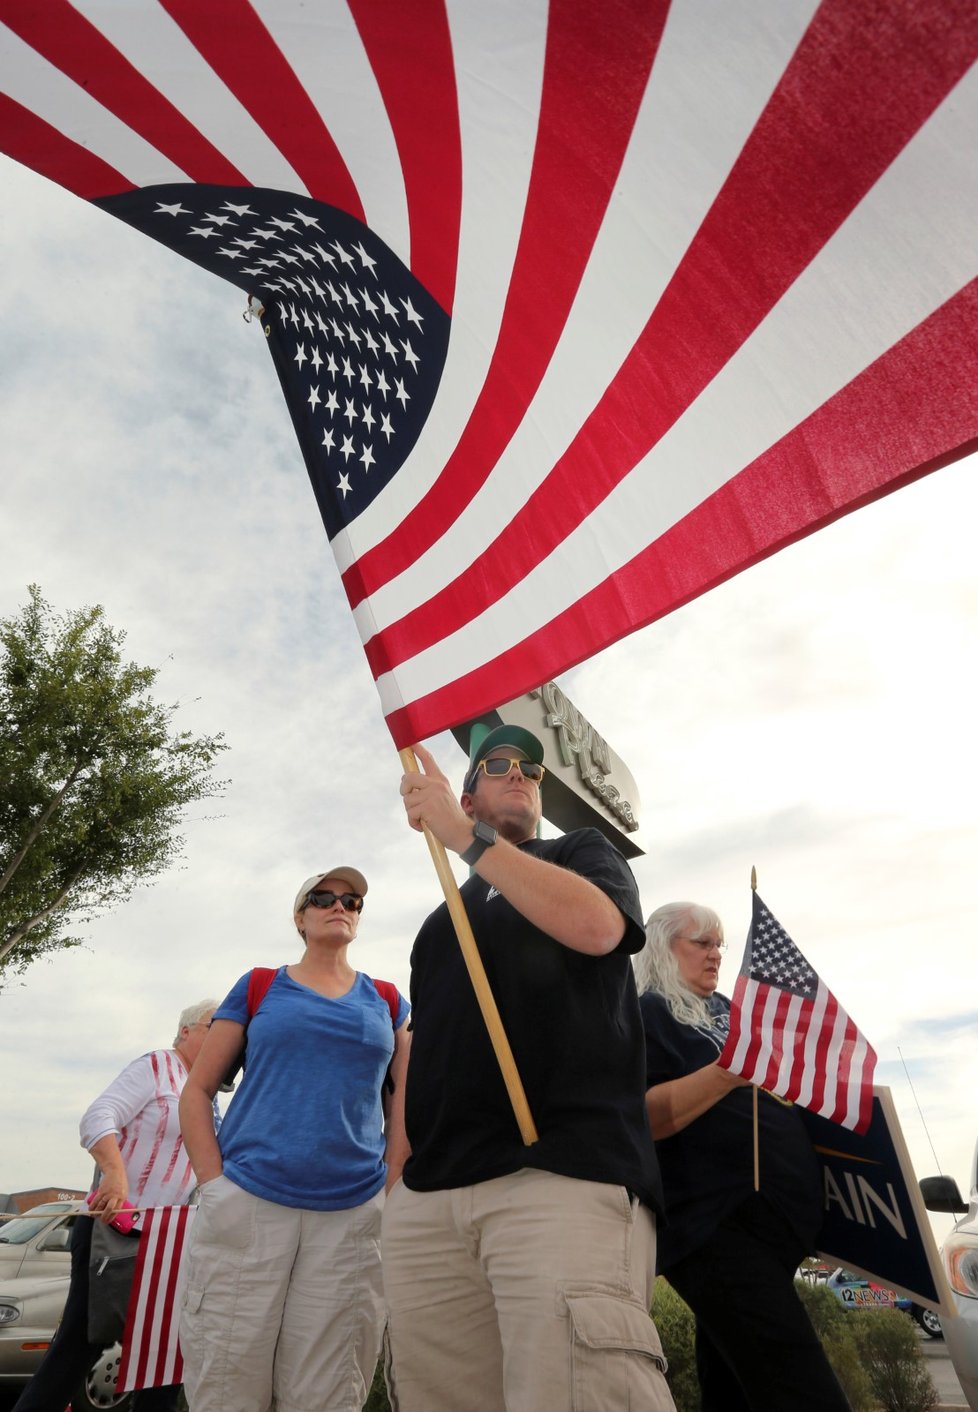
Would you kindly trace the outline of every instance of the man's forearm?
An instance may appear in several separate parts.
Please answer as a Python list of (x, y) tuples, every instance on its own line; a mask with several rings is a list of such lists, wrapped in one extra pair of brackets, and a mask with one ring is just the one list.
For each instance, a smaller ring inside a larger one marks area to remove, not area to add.
[(597, 886), (581, 875), (539, 858), (501, 839), (482, 854), (475, 866), (477, 874), (497, 889), (518, 912), (542, 931), (570, 949), (593, 955), (606, 955), (616, 948), (625, 934), (626, 920), (616, 904)]

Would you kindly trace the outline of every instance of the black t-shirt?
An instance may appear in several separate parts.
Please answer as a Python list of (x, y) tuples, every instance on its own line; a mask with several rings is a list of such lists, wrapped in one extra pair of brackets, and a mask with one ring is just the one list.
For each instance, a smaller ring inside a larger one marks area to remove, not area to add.
[[(659, 1231), (657, 1265), (659, 1273), (705, 1243), (724, 1218), (754, 1192), (753, 1104), (750, 1086), (735, 1089), (681, 1131), (655, 1143), (665, 1192), (667, 1222)], [(794, 1108), (762, 1090), (758, 1096), (759, 1170), (761, 1194), (779, 1211), (797, 1233), (803, 1253), (814, 1249), (821, 1218), (821, 1179), (819, 1165), (803, 1124)], [(718, 1059), (729, 1030), (730, 1000), (716, 993), (709, 1001), (713, 1023), (703, 1027), (677, 1023), (663, 997), (648, 992), (639, 998), (646, 1039), (647, 1087), (690, 1074)]]
[(501, 894), (476, 875), (465, 881), (460, 891), (540, 1137), (536, 1144), (524, 1146), (446, 907), (442, 904), (423, 924), (411, 955), (412, 1044), (406, 1096), (406, 1122), (412, 1153), (403, 1173), (406, 1186), (419, 1191), (459, 1187), (533, 1167), (581, 1179), (623, 1185), (654, 1209), (661, 1210), (661, 1186), (644, 1108), (645, 1066), (641, 1019), (629, 956), (645, 942), (635, 879), (622, 856), (598, 831), (586, 828), (552, 840), (533, 839), (520, 846), (527, 852), (587, 877), (613, 900), (626, 918), (625, 937), (613, 953), (599, 957), (573, 952), (528, 922)]

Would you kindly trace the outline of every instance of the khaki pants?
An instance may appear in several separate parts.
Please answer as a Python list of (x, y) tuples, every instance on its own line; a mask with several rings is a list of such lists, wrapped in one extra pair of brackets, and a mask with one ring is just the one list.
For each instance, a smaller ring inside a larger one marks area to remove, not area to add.
[(648, 1310), (655, 1259), (654, 1217), (622, 1188), (525, 1169), (513, 1175), (467, 1187), (419, 1194), (398, 1183), (389, 1194), (384, 1214), (382, 1242), (385, 1292), (388, 1303), (396, 1412), (626, 1412), (672, 1412), (674, 1405), (663, 1375), (665, 1362)]
[(379, 1242), (383, 1192), (356, 1209), (324, 1212), (299, 1210), (260, 1200), (221, 1176), (202, 1187), (200, 1208), (193, 1226), (180, 1334), (187, 1399), (192, 1412), (266, 1412), (274, 1405), (278, 1412), (359, 1412), (367, 1396), (377, 1360), (385, 1319), (381, 1288)]

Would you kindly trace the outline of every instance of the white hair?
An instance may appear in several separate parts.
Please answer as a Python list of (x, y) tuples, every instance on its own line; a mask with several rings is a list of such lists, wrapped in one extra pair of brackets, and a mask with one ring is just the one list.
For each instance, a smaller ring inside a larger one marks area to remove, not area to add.
[(680, 936), (696, 939), (715, 929), (719, 938), (723, 939), (723, 929), (719, 916), (710, 908), (690, 902), (676, 902), (662, 905), (650, 915), (646, 923), (646, 945), (632, 959), (639, 994), (651, 991), (663, 995), (676, 1022), (691, 1025), (702, 1025), (712, 1022), (707, 1000), (695, 994), (682, 980), (672, 944)]
[(176, 1036), (173, 1042), (174, 1046), (178, 1045), (183, 1027), (191, 1028), (213, 1012), (217, 1008), (219, 1001), (212, 999), (205, 999), (183, 1010), (179, 1018)]

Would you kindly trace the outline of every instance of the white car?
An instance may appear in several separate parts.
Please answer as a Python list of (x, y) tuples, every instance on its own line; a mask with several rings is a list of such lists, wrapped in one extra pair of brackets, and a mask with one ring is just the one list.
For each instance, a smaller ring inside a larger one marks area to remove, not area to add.
[(978, 1145), (971, 1170), (970, 1202), (963, 1201), (954, 1178), (940, 1176), (923, 1179), (919, 1185), (928, 1210), (962, 1216), (941, 1246), (941, 1254), (947, 1279), (952, 1291), (958, 1317), (941, 1319), (945, 1340), (958, 1380), (973, 1412), (978, 1412)]
[[(17, 1389), (32, 1378), (53, 1338), (67, 1297), (70, 1272), (69, 1238), (77, 1207), (74, 1202), (50, 1203), (0, 1225), (0, 1389)], [(112, 1408), (122, 1412), (131, 1405), (131, 1394), (117, 1395), (114, 1388), (122, 1349), (117, 1345), (103, 1352), (89, 1370), (72, 1397), (71, 1412), (97, 1412)]]

